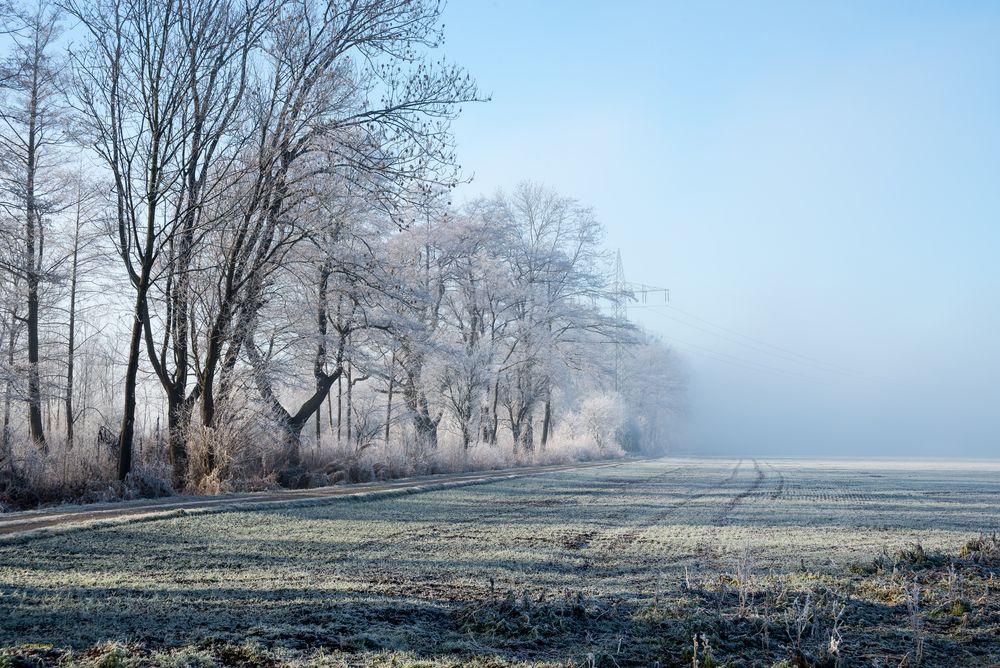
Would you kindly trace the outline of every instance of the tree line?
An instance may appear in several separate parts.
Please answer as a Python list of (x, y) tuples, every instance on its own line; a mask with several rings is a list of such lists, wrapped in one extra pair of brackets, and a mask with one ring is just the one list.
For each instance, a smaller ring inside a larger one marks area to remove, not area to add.
[[(602, 228), (588, 208), (533, 182), (454, 208), (447, 198), (462, 178), (449, 125), (464, 105), (485, 100), (467, 71), (434, 56), (442, 41), (441, 4), (430, 0), (45, 0), (31, 6), (2, 6), (4, 56), (0, 73), (0, 382), (3, 398), (0, 467), (11, 481), (30, 459), (39, 470), (109, 461), (122, 482), (160, 463), (172, 489), (195, 489), (265, 469), (296, 485), (325, 448), (341, 457), (402, 443), (408, 457), (432, 457), (444, 439), (458, 453), (491, 449), (523, 460), (551, 447), (557, 431), (608, 452), (663, 446), (677, 411), (683, 377), (671, 351), (625, 322), (609, 317), (609, 303), (628, 297), (612, 290)], [(614, 348), (629, 350), (621, 392), (615, 394)]]

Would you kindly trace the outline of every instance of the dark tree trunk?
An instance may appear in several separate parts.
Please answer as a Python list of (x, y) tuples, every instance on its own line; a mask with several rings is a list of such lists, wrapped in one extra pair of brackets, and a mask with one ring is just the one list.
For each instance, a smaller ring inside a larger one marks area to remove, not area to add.
[[(318, 280), (318, 296), (316, 317), (318, 340), (317, 352), (314, 362), (314, 376), (317, 390), (324, 381), (327, 353), (327, 344), (326, 339), (328, 331), (328, 290), (329, 278), (332, 270), (329, 259), (320, 268)], [(322, 405), (316, 407), (315, 422), (315, 428), (316, 448), (319, 449), (321, 445), (322, 432), (321, 415)]]
[(289, 447), (289, 461), (292, 466), (299, 466), (301, 459), (301, 434), (303, 429), (312, 416), (318, 411), (337, 378), (341, 376), (341, 369), (338, 368), (334, 373), (327, 376), (320, 382), (313, 395), (301, 404), (297, 412), (293, 415), (282, 407), (281, 411), (289, 416), (285, 422), (287, 439)]
[(437, 422), (428, 415), (417, 414), (414, 418), (415, 427), (420, 441), (432, 450), (436, 450), (438, 446)]
[(550, 435), (551, 423), (551, 397), (547, 395), (544, 405), (544, 413), (540, 446), (543, 451), (546, 447)]
[[(2, 434), (0, 437), (2, 440), (2, 449), (4, 453), (8, 452), (11, 440), (11, 430), (10, 426), (13, 391), (13, 379), (8, 379), (5, 390), (3, 415)], [(15, 347), (17, 336), (16, 326), (17, 320), (17, 311), (16, 308), (12, 311), (10, 327), (8, 333), (6, 361), (9, 368), (13, 368), (15, 360)]]
[(322, 410), (322, 406), (317, 408), (315, 416), (315, 431), (316, 449), (319, 450), (322, 444), (321, 442), (322, 434), (322, 421), (321, 416)]
[(533, 452), (534, 448), (534, 437), (532, 416), (530, 414), (526, 417), (521, 434), (522, 449), (527, 453)]
[(318, 381), (315, 391), (306, 401), (302, 403), (294, 414), (284, 407), (277, 398), (267, 378), (266, 363), (252, 340), (247, 340), (246, 350), (251, 363), (254, 367), (256, 384), (261, 397), (271, 405), (273, 413), (284, 429), (290, 467), (297, 467), (301, 460), (301, 434), (303, 429), (329, 395), (334, 383), (338, 381), (342, 375), (342, 368), (340, 364), (332, 374), (324, 374)]
[(342, 442), (342, 428), (343, 406), (343, 385), (342, 378), (338, 376), (337, 385), (337, 441), (339, 446)]
[(392, 417), (392, 407), (395, 376), (395, 354), (393, 354), (389, 372), (389, 379), (387, 395), (387, 406), (385, 430), (385, 442), (388, 446), (390, 439), (390, 429)]
[(121, 428), (119, 436), (118, 479), (124, 481), (132, 468), (132, 461), (135, 421), (137, 377), (143, 329), (142, 314), (146, 311), (146, 304), (148, 269), (144, 268), (143, 276), (137, 289), (135, 316), (127, 355), (126, 374), (123, 389), (124, 404)]
[(510, 420), (510, 424), (513, 443), (513, 452), (516, 454), (521, 444), (521, 423), (515, 418), (512, 410), (508, 410)]
[(426, 397), (417, 386), (416, 377), (411, 371), (407, 371), (407, 381), (403, 385), (403, 394), (407, 407), (411, 413), (414, 427), (419, 441), (433, 450), (438, 447), (438, 435), (437, 431), (440, 418), (433, 418), (430, 414), (430, 408)]
[(347, 388), (346, 397), (346, 421), (345, 430), (348, 447), (353, 447), (354, 442), (352, 429), (353, 423), (352, 417), (353, 413), (353, 398), (352, 365), (348, 362), (346, 370), (346, 384)]
[(483, 428), (483, 439), (487, 444), (495, 445), (497, 441), (497, 437), (499, 420), (498, 414), (499, 404), (499, 377), (494, 381), (492, 403), (488, 408), (486, 417)]
[(191, 416), (195, 398), (194, 396), (185, 397), (181, 394), (172, 390), (168, 394), (168, 413), (167, 417), (168, 433), (168, 459), (171, 466), (173, 487), (177, 490), (183, 489), (187, 481), (188, 463), (188, 457), (187, 442)]
[(73, 245), (70, 284), (67, 356), (67, 368), (65, 396), (66, 429), (67, 449), (72, 449), (74, 442), (74, 424), (75, 420), (73, 400), (74, 384), (75, 344), (75, 329), (78, 269), (79, 263), (79, 249), (81, 218), (81, 205), (80, 196), (78, 191), (76, 222)]
[[(37, 164), (36, 145), (37, 85), (32, 86), (27, 139), (26, 201), (25, 214), (26, 250), (25, 267), (27, 290), (27, 313), (26, 320), (28, 340), (28, 380), (29, 434), (31, 439), (44, 454), (48, 452), (43, 426), (39, 372), (39, 292), (41, 255), (40, 240), (40, 218), (35, 195), (35, 180)], [(34, 70), (36, 78), (38, 70), (36, 66)]]

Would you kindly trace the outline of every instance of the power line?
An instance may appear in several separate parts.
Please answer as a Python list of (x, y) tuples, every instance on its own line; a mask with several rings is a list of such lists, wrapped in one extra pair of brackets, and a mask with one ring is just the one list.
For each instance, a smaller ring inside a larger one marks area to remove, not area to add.
[[(744, 347), (749, 350), (814, 370), (828, 372), (866, 381), (896, 385), (896, 381), (858, 372), (841, 366), (796, 353), (738, 332), (667, 304), (663, 306), (655, 305), (645, 306), (660, 316), (694, 329)], [(734, 335), (732, 336), (689, 322), (666, 311), (667, 308), (689, 318), (704, 323), (710, 327)]]
[[(802, 371), (813, 372), (834, 373), (851, 379), (882, 384), (899, 385), (893, 380), (864, 374), (774, 345), (679, 308), (669, 303), (670, 289), (645, 284), (626, 281), (620, 251), (616, 255), (613, 289), (614, 299), (614, 317), (619, 324), (628, 321), (628, 308), (649, 309), (656, 314), (691, 328), (740, 346), (747, 350), (802, 367)], [(828, 377), (805, 375), (796, 371), (750, 360), (695, 343), (664, 335), (666, 339), (681, 346), (688, 351), (714, 360), (752, 370), (779, 374), (813, 382), (823, 382), (833, 380)], [(615, 389), (620, 390), (623, 365), (623, 343), (620, 337), (615, 336)], [(663, 304), (650, 303), (650, 296), (663, 295)]]
[(836, 366), (820, 360), (780, 347), (745, 334), (735, 330), (713, 322), (705, 318), (679, 308), (668, 303), (667, 308), (668, 308), (687, 317), (703, 323), (712, 327), (729, 333), (757, 344), (786, 354), (795, 357), (817, 364), (834, 367)]
[(835, 379), (828, 377), (802, 374), (795, 371), (768, 365), (709, 348), (668, 335), (661, 335), (675, 347), (686, 352), (702, 356), (720, 362), (753, 371), (761, 371), (780, 375), (814, 383), (828, 383)]

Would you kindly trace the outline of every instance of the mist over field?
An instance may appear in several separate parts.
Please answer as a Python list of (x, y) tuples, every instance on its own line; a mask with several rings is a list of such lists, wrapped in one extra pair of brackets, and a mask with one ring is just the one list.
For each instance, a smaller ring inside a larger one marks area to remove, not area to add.
[[(455, 125), (466, 165), (476, 173), (472, 189), (486, 190), (509, 183), (511, 171), (527, 172), (591, 203), (608, 230), (608, 245), (621, 249), (628, 280), (671, 288), (671, 308), (634, 308), (629, 315), (684, 353), (692, 369), (690, 431), (683, 452), (717, 454), (996, 457), (999, 445), (1000, 351), (993, 340), (1000, 329), (1000, 273), (995, 259), (1000, 243), (1000, 194), (995, 179), (1000, 167), (1000, 88), (996, 84), (1000, 14), (990, 3), (678, 3), (638, 2), (627, 7), (450, 4), (448, 52), (462, 55), (493, 97), (491, 104), (470, 108)], [(511, 34), (518, 35), (518, 49), (503, 48)]]

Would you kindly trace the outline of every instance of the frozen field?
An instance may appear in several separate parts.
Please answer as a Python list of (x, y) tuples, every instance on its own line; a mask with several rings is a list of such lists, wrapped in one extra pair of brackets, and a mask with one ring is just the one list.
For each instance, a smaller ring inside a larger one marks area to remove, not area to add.
[[(663, 459), (390, 498), (199, 515), (84, 530), (0, 543), (0, 646), (22, 646), (17, 656), (86, 661), (114, 653), (156, 663), (195, 661), (246, 663), (226, 653), (239, 652), (273, 663), (407, 665), (424, 659), (436, 664), (547, 662), (557, 665), (691, 665), (692, 635), (704, 633), (718, 661), (769, 666), (801, 654), (810, 661), (850, 658), (845, 665), (977, 665), (1000, 659), (997, 613), (1000, 557), (978, 534), (1000, 529), (1000, 463)], [(926, 622), (915, 631), (906, 587), (915, 580), (923, 589), (915, 615)], [(813, 606), (805, 636), (793, 627), (808, 594)], [(830, 653), (830, 636), (841, 635), (840, 649)], [(837, 604), (847, 608), (837, 623)]]

